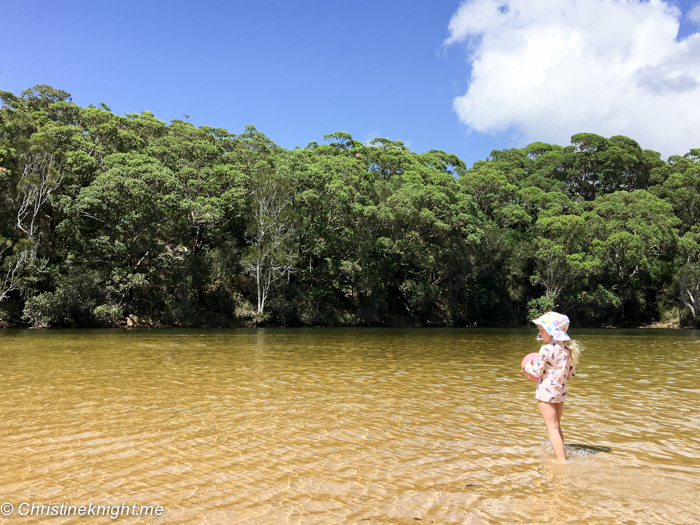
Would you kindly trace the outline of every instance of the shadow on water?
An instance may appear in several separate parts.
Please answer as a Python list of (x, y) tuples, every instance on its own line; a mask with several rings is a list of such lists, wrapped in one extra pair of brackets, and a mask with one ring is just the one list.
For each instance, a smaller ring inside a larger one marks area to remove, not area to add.
[[(577, 455), (583, 457), (589, 457), (597, 454), (601, 452), (611, 452), (611, 447), (587, 445), (576, 443), (564, 443), (566, 455)], [(544, 446), (551, 451), (552, 448), (549, 439), (544, 442)]]
[(574, 443), (565, 443), (565, 449), (567, 454), (573, 454), (585, 457), (591, 456), (597, 454), (601, 452), (609, 452), (612, 450), (608, 447), (587, 445)]

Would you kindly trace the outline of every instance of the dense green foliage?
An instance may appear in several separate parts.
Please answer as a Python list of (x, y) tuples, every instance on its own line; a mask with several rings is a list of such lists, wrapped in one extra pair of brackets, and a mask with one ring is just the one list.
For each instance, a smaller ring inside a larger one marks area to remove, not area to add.
[(41, 326), (116, 326), (122, 324), (233, 326), (260, 323), (287, 325), (405, 325), (458, 326), (516, 325), (551, 307), (567, 313), (578, 326), (637, 325), (681, 316), (682, 323), (697, 325), (700, 314), (700, 149), (665, 161), (624, 136), (575, 135), (567, 148), (538, 142), (521, 149), (498, 151), (469, 168), (457, 157), (435, 149), (419, 155), (398, 142), (380, 138), (366, 145), (341, 132), (325, 136), (324, 143), (291, 150), (280, 148), (251, 125), (239, 134), (177, 120), (167, 124), (147, 112), (117, 116), (105, 105), (82, 108), (71, 102), (69, 93), (41, 85), (17, 95), (1, 91), (0, 130), (0, 324)]

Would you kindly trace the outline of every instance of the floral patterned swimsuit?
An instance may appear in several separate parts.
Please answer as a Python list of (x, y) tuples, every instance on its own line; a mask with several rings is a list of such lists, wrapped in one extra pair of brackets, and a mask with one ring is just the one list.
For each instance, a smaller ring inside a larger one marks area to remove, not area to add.
[(539, 377), (536, 389), (536, 400), (554, 403), (564, 403), (567, 387), (567, 380), (575, 376), (576, 368), (571, 358), (570, 351), (560, 342), (553, 341), (548, 344), (542, 346), (536, 359), (525, 366), (525, 370), (535, 377)]

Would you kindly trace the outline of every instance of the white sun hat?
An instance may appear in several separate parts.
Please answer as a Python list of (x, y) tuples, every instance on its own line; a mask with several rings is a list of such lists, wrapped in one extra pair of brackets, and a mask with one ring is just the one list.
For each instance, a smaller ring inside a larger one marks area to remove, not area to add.
[(547, 313), (531, 321), (535, 324), (543, 327), (552, 338), (554, 341), (564, 341), (571, 340), (567, 333), (570, 322), (568, 316), (554, 312), (547, 312)]

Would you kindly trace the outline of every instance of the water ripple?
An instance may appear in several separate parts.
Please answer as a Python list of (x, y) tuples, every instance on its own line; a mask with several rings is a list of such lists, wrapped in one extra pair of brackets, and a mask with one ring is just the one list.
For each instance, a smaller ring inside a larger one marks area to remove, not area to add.
[[(345, 524), (467, 523), (695, 523), (700, 512), (696, 496), (700, 491), (700, 418), (697, 414), (700, 368), (697, 331), (578, 331), (588, 349), (572, 384), (563, 422), (570, 463), (554, 465), (534, 397), (534, 384), (519, 373), (521, 356), (538, 348), (531, 330), (301, 330), (102, 331), (0, 332), (0, 379), (4, 387), (0, 416), (0, 492), (8, 502), (125, 503), (164, 505), (166, 513), (145, 523)], [(36, 523), (80, 523), (79, 518), (35, 518)], [(15, 515), (0, 523), (20, 523)], [(90, 522), (111, 523), (108, 516)], [(129, 516), (123, 523), (144, 522)]]

